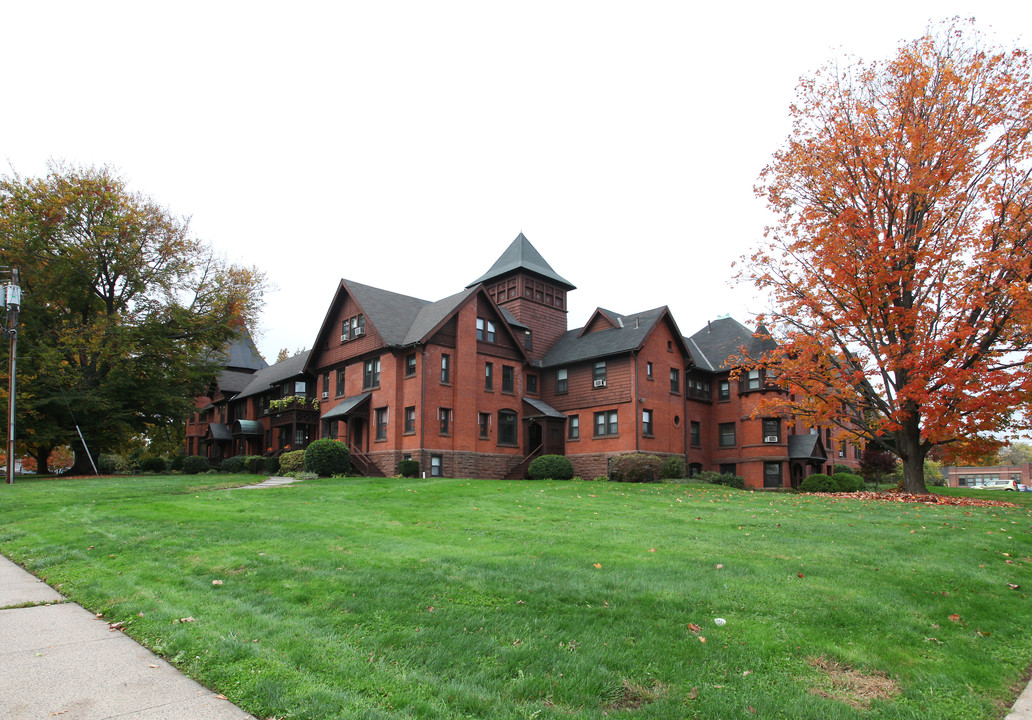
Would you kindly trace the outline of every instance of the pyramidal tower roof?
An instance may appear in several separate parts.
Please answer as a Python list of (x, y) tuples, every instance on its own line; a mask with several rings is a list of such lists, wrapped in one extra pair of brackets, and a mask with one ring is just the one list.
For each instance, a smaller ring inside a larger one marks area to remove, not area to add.
[(521, 232), (486, 273), (466, 287), (471, 287), (486, 282), (520, 271), (527, 271), (540, 276), (569, 290), (575, 289), (574, 285), (556, 273), (526, 237)]

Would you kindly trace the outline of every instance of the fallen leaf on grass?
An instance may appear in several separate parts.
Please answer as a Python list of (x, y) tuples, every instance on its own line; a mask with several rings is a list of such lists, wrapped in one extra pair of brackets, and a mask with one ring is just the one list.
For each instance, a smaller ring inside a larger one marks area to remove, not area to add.
[(600, 569), (602, 567), (600, 563), (594, 563), (593, 565), (596, 569)]
[(697, 687), (692, 687), (686, 696), (690, 699), (696, 699), (698, 696), (698, 691)]
[(193, 622), (196, 620), (192, 617), (188, 617), (184, 618), (180, 618), (174, 622), (183, 623)]
[(701, 627), (696, 624), (692, 623), (688, 623), (688, 628), (693, 634), (697, 634), (701, 631)]
[(951, 621), (955, 623), (959, 623), (961, 621), (961, 617), (957, 614), (952, 614), (947, 618)]
[(215, 586), (221, 586), (223, 583), (223, 581), (219, 579), (214, 579), (216, 580), (212, 580), (212, 585)]
[(1017, 590), (1020, 589), (1020, 585), (1011, 583), (1008, 583), (1008, 587), (1013, 590)]

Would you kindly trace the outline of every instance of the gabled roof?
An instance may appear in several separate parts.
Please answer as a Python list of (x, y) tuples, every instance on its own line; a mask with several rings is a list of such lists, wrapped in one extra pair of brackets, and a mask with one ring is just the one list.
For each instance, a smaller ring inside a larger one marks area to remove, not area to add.
[(819, 434), (808, 434), (790, 435), (788, 438), (788, 451), (790, 459), (806, 460), (823, 462), (827, 460), (827, 455), (824, 449)]
[(250, 383), (233, 399), (238, 400), (258, 394), (268, 390), (275, 384), (304, 374), (307, 361), (311, 351), (306, 350), (294, 356), (259, 371), (253, 375)]
[(566, 415), (540, 400), (532, 398), (524, 397), (523, 402), (531, 408), (533, 412), (524, 412), (524, 419), (530, 419), (538, 417), (545, 417), (555, 419), (566, 419)]
[(699, 368), (713, 372), (731, 369), (735, 365), (727, 362), (729, 358), (740, 356), (744, 347), (749, 357), (759, 357), (769, 350), (776, 348), (777, 344), (761, 325), (756, 331), (751, 330), (745, 325), (730, 317), (725, 317), (709, 322), (707, 326), (686, 339)]
[(468, 287), (492, 281), (514, 272), (523, 271), (531, 272), (562, 286), (568, 290), (572, 290), (576, 287), (557, 274), (528, 240), (521, 232), (486, 273), (472, 283)]
[(371, 323), (385, 344), (392, 346), (403, 344), (409, 331), (422, 309), (432, 302), (343, 279), (340, 283), (363, 310), (367, 323)]
[(464, 301), (476, 292), (478, 288), (474, 287), (433, 303), (428, 303), (422, 307), (414, 319), (406, 334), (402, 343), (406, 345), (416, 343), (432, 333), (461, 306)]
[(217, 379), (217, 389), (227, 396), (231, 396), (241, 391), (247, 387), (254, 378), (254, 373), (251, 371), (241, 371), (226, 369), (221, 372)]
[(615, 322), (615, 327), (587, 333), (583, 333), (583, 328), (571, 330), (564, 334), (542, 359), (542, 367), (557, 366), (634, 351), (642, 347), (646, 339), (660, 322), (665, 320), (671, 324), (675, 339), (681, 339), (681, 351), (688, 357), (692, 357), (689, 347), (685, 344), (667, 306), (629, 315), (622, 315), (604, 310), (607, 318)]

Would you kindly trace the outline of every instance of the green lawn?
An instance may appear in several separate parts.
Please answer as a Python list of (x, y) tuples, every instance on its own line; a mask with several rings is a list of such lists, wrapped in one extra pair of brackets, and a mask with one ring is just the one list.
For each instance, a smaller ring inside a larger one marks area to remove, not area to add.
[(821, 718), (1001, 718), (1021, 687), (1032, 656), (1028, 590), (1032, 590), (1032, 498), (1003, 492), (953, 491), (971, 497), (1021, 501), (1018, 508), (947, 507), (744, 492), (715, 486), (471, 480), (321, 479), (264, 491), (225, 488), (254, 477), (196, 476), (26, 481), (0, 488), (0, 549), (77, 602), (125, 625), (126, 632), (259, 718)]

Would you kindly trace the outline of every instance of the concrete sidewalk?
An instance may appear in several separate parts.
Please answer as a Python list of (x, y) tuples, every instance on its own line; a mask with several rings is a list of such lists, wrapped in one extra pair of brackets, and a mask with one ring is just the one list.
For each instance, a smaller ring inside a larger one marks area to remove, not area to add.
[[(180, 673), (175, 668), (77, 604), (66, 602), (56, 591), (6, 558), (0, 555), (0, 720), (37, 720), (59, 716), (63, 720), (102, 720), (114, 718), (140, 720), (253, 720), (252, 716)], [(51, 603), (18, 607), (30, 603)]]

